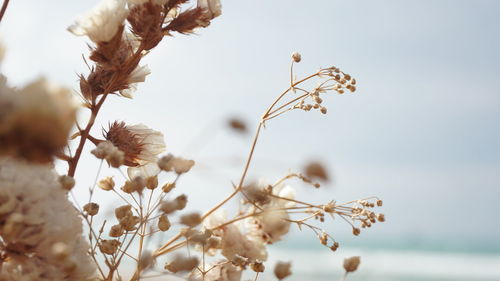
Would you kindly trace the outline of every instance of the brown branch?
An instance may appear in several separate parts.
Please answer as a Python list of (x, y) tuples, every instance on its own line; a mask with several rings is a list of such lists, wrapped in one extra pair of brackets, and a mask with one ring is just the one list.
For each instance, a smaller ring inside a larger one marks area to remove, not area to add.
[(4, 0), (2, 7), (0, 11), (0, 23), (5, 13), (9, 3), (9, 0)]

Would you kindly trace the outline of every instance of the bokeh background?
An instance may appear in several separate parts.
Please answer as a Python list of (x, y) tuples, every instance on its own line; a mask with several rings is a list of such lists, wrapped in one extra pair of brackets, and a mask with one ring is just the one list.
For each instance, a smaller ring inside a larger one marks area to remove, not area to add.
[[(343, 258), (352, 255), (362, 255), (361, 267), (349, 280), (500, 280), (500, 225), (498, 221), (500, 194), (500, 38), (498, 34), (500, 1), (421, 0), (417, 1), (258, 0), (248, 1), (223, 1), (223, 15), (215, 20), (210, 27), (190, 36), (177, 35), (166, 39), (144, 59), (153, 72), (131, 100), (113, 97), (105, 107), (95, 131), (96, 136), (112, 119), (145, 124), (164, 133), (169, 152), (194, 158), (198, 163), (194, 171), (182, 179), (178, 190), (188, 193), (192, 210), (206, 210), (231, 190), (231, 182), (239, 178), (252, 136), (232, 133), (227, 127), (228, 118), (235, 116), (246, 120), (252, 132), (263, 111), (289, 83), (290, 53), (299, 51), (304, 59), (295, 67), (299, 76), (315, 72), (319, 67), (338, 66), (358, 79), (357, 93), (324, 97), (329, 113), (295, 111), (270, 122), (261, 136), (249, 177), (274, 180), (291, 171), (300, 171), (307, 161), (317, 160), (325, 162), (334, 182), (318, 190), (295, 183), (301, 197), (318, 203), (333, 199), (341, 202), (373, 195), (383, 198), (387, 222), (365, 231), (358, 237), (350, 236), (350, 227), (342, 221), (329, 222), (325, 227), (341, 242), (341, 248), (335, 254), (322, 247), (312, 233), (295, 229), (287, 240), (270, 248), (273, 259), (291, 260), (295, 273), (289, 280), (339, 280)], [(98, 1), (19, 1), (12, 1), (0, 27), (0, 34), (8, 51), (0, 70), (8, 77), (10, 85), (22, 85), (42, 75), (58, 83), (78, 90), (77, 74), (88, 71), (81, 57), (88, 53), (86, 38), (76, 37), (65, 30), (77, 16), (95, 5)], [(97, 161), (87, 154), (76, 173), (79, 180), (75, 196), (85, 202), (97, 171)], [(96, 194), (104, 207), (111, 200), (103, 194)]]

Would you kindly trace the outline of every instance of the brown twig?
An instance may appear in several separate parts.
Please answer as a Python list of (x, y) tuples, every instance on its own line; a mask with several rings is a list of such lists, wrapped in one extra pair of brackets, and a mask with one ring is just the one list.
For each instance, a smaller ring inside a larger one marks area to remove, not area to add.
[(4, 0), (3, 3), (2, 7), (0, 11), (0, 23), (1, 21), (2, 20), (8, 6), (9, 2), (9, 0)]

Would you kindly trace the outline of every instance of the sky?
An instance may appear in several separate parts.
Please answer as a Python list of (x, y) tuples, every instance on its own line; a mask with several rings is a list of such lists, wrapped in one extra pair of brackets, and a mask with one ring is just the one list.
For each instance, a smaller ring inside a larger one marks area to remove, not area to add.
[[(354, 1), (320, 0), (308, 2), (292, 0), (254, 1), (223, 1), (223, 14), (208, 27), (191, 36), (177, 35), (167, 38), (144, 59), (152, 71), (132, 100), (114, 97), (104, 106), (95, 134), (110, 121), (123, 120), (130, 124), (143, 123), (164, 133), (169, 153), (193, 157), (197, 162), (196, 168), (181, 181), (182, 190), (190, 195), (190, 208), (203, 211), (231, 192), (231, 181), (238, 180), (252, 137), (233, 134), (223, 127), (228, 117), (238, 116), (246, 120), (251, 128), (257, 125), (259, 117), (278, 94), (288, 86), (290, 54), (295, 51), (302, 53), (302, 62), (296, 65), (296, 74), (302, 76), (316, 72), (320, 67), (337, 66), (357, 79), (357, 93), (325, 96), (328, 113), (295, 111), (268, 123), (259, 141), (249, 175), (251, 179), (266, 178), (272, 181), (291, 171), (299, 171), (307, 161), (319, 159), (327, 164), (334, 179), (334, 184), (317, 190), (296, 183), (299, 195), (317, 203), (332, 199), (340, 202), (370, 196), (383, 198), (387, 222), (362, 233), (369, 238), (396, 237), (482, 238), (493, 243), (500, 233), (497, 215), (500, 196), (500, 62), (498, 33), (500, 6), (499, 1), (398, 1)], [(87, 54), (87, 39), (70, 34), (66, 29), (78, 15), (91, 8), (99, 1), (19, 1), (12, 1), (0, 27), (0, 33), (8, 51), (0, 69), (14, 86), (20, 86), (42, 75), (58, 83), (77, 90), (77, 74), (88, 72), (81, 56)], [(93, 182), (97, 169), (96, 160), (87, 154), (77, 172), (77, 196), (86, 197), (86, 187)], [(332, 229), (345, 236), (351, 229), (342, 222), (334, 221)], [(98, 194), (98, 198), (105, 200), (105, 194)]]

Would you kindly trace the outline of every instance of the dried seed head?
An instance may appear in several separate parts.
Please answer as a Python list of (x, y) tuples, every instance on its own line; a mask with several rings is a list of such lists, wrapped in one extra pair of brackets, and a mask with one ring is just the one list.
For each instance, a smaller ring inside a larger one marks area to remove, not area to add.
[(328, 241), (328, 235), (326, 233), (322, 233), (319, 237), (320, 243), (323, 245), (327, 245)]
[(249, 185), (244, 187), (244, 193), (246, 194), (246, 198), (247, 198), (252, 202), (253, 202), (262, 206), (267, 204), (271, 201), (271, 197), (270, 197), (268, 192), (256, 183), (253, 183)]
[(377, 220), (380, 222), (385, 222), (385, 215), (381, 213), (377, 215)]
[(112, 190), (114, 189), (115, 183), (112, 177), (106, 177), (98, 182), (98, 186), (103, 190), (107, 191)]
[(123, 218), (127, 216), (132, 216), (133, 214), (131, 210), (132, 206), (130, 205), (125, 205), (120, 207), (119, 207), (115, 209), (115, 215), (117, 219), (119, 219)]
[(123, 163), (128, 166), (133, 167), (140, 165), (144, 165), (148, 163), (156, 161), (156, 156), (165, 150), (165, 145), (162, 133), (155, 131), (141, 124), (133, 125), (127, 125), (123, 122), (115, 121), (105, 133), (105, 139), (112, 143), (121, 151), (124, 153), (124, 159)]
[(361, 232), (359, 228), (353, 227), (352, 231), (353, 235), (358, 236), (360, 233)]
[(162, 204), (160, 208), (165, 214), (169, 214), (174, 212), (180, 210), (184, 209), (187, 203), (187, 196), (183, 194), (175, 198), (174, 200), (170, 201), (166, 201), (162, 202)]
[(75, 185), (75, 181), (74, 178), (66, 175), (64, 175), (59, 177), (59, 181), (63, 189), (68, 190), (68, 191), (72, 189)]
[(322, 180), (326, 182), (330, 180), (327, 170), (324, 164), (318, 161), (312, 161), (305, 166), (304, 171), (305, 175), (309, 178)]
[(326, 107), (322, 107), (321, 106), (320, 111), (322, 114), (326, 114), (327, 112), (327, 108)]
[(154, 177), (148, 177), (146, 180), (146, 188), (153, 190), (158, 187), (158, 177), (156, 176), (152, 176)]
[(110, 255), (114, 254), (117, 250), (120, 244), (121, 244), (118, 240), (114, 239), (110, 240), (102, 240), (99, 244), (99, 248), (102, 253)]
[(159, 230), (164, 232), (168, 230), (171, 226), (171, 224), (167, 216), (165, 215), (161, 215), (159, 218), (158, 222), (158, 226)]
[(255, 272), (260, 272), (258, 273), (264, 272), (265, 268), (264, 264), (263, 263), (259, 261), (256, 261), (250, 264), (250, 268)]
[(202, 216), (198, 213), (189, 213), (191, 214), (182, 215), (180, 218), (180, 223), (190, 227), (194, 227), (200, 224), (202, 220), (201, 217)]
[(275, 276), (280, 280), (282, 280), (292, 274), (291, 269), (291, 263), (289, 262), (277, 262), (276, 266), (275, 264), (274, 272)]
[(91, 202), (84, 205), (83, 209), (88, 215), (93, 216), (97, 214), (99, 210), (99, 205)]
[(138, 224), (140, 220), (140, 218), (136, 216), (128, 215), (124, 217), (123, 216), (120, 220), (119, 218), (119, 224), (127, 231), (132, 231), (136, 229), (136, 224)]
[(354, 256), (346, 259), (344, 259), (344, 263), (343, 266), (346, 272), (349, 273), (356, 271), (360, 263), (360, 257), (358, 256)]
[(376, 204), (378, 204), (376, 205), (380, 207), (383, 206), (383, 201), (381, 200), (377, 200)]
[(170, 182), (172, 183), (166, 183), (162, 188), (163, 192), (167, 193), (171, 191), (176, 186), (175, 182)]
[(242, 120), (238, 118), (234, 117), (234, 118), (229, 119), (228, 126), (236, 132), (241, 133), (246, 133), (247, 131), (247, 127), (246, 123)]
[(295, 63), (299, 63), (301, 60), (301, 54), (297, 52), (293, 52), (291, 58), (292, 56), (292, 59)]
[(109, 235), (111, 237), (119, 237), (123, 235), (124, 234), (124, 230), (122, 226), (118, 224), (119, 225), (113, 225), (110, 230)]
[(157, 163), (160, 169), (166, 171), (171, 171), (173, 168), (171, 161), (174, 157), (172, 154), (167, 154), (167, 155), (160, 158)]
[(177, 210), (181, 210), (185, 208), (187, 204), (187, 196), (183, 194), (183, 195), (178, 196), (174, 201), (175, 201), (177, 206)]
[(199, 263), (199, 261), (197, 257), (186, 257), (178, 255), (176, 255), (172, 261), (166, 264), (164, 268), (169, 271), (175, 273), (186, 271), (190, 271), (197, 267)]

